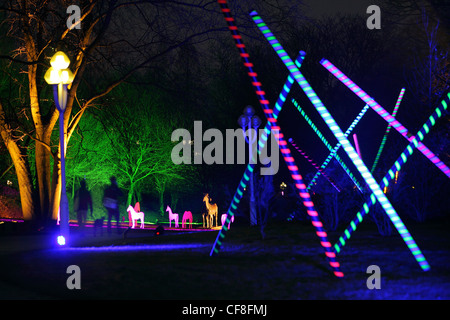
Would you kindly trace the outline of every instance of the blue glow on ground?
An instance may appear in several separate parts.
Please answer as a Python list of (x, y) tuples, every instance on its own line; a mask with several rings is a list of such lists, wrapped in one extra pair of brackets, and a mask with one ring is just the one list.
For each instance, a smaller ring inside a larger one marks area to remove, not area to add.
[(192, 249), (196, 249), (204, 247), (210, 247), (210, 244), (195, 244), (169, 244), (147, 245), (134, 245), (112, 246), (90, 247), (72, 247), (65, 249), (71, 251), (160, 251), (179, 250)]

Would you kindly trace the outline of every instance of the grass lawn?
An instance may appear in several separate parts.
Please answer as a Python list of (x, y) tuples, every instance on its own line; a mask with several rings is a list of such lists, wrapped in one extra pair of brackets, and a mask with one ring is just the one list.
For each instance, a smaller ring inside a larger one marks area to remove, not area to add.
[[(105, 236), (93, 238), (89, 233), (82, 238), (74, 229), (74, 247), (70, 249), (49, 248), (45, 243), (49, 241), (50, 235), (20, 236), (0, 236), (0, 288), (1, 298), (88, 299), (245, 299), (450, 299), (450, 236), (448, 224), (439, 223), (417, 224), (406, 224), (431, 266), (431, 271), (423, 272), (398, 234), (383, 238), (377, 233), (376, 226), (368, 222), (361, 225), (338, 256), (338, 260), (345, 275), (343, 279), (336, 278), (329, 267), (322, 248), (312, 226), (308, 224), (296, 223), (273, 224), (268, 226), (266, 239), (262, 241), (258, 229), (242, 225), (232, 225), (219, 255), (215, 257), (208, 256), (218, 231), (187, 233), (168, 233), (156, 238), (151, 232), (125, 240), (120, 236)], [(67, 275), (66, 270), (69, 265), (79, 265), (81, 272), (81, 290), (69, 290), (66, 286)], [(369, 265), (378, 265), (381, 271), (381, 289), (368, 290), (366, 283), (370, 275), (366, 272)], [(340, 232), (329, 232), (329, 239), (334, 244)]]

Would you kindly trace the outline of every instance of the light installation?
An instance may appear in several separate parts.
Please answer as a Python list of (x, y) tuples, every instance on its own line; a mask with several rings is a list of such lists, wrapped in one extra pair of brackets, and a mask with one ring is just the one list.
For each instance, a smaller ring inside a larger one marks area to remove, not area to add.
[[(430, 268), (422, 253), (390, 202), (374, 179), (372, 175), (340, 128), (317, 95), (307, 81), (262, 19), (258, 15), (255, 10), (249, 14), (258, 27), (287, 68), (291, 74), (300, 86), (339, 142), (351, 160), (366, 182), (372, 192), (396, 228), (400, 235), (407, 245), (416, 260), (424, 271)], [(365, 101), (369, 106), (373, 105), (372, 101)], [(397, 129), (398, 125), (391, 123)]]
[[(303, 117), (307, 122), (316, 134), (321, 140), (331, 153), (333, 153), (334, 148), (332, 147), (328, 141), (323, 135), (317, 128), (315, 125), (300, 106), (295, 99), (292, 99), (292, 102), (296, 107)], [(362, 192), (363, 188), (363, 187), (358, 181), (351, 171), (350, 171), (346, 165), (337, 153), (335, 151), (334, 156), (335, 158), (350, 178), (360, 191)], [(315, 182), (314, 177), (309, 184), (307, 188), (309, 190)]]
[[(225, 223), (222, 223), (222, 227), (212, 248), (210, 255), (218, 254), (229, 227), (228, 227), (233, 220), (235, 212), (250, 178), (250, 172), (255, 169), (256, 159), (251, 159), (242, 177), (226, 215)], [(281, 91), (277, 100), (273, 114), (273, 117), (276, 119), (283, 106), (287, 96), (291, 89), (294, 80), (289, 76)], [(271, 123), (268, 121), (264, 128), (264, 132), (260, 137), (258, 143), (259, 148), (258, 153), (264, 147), (270, 133)], [(300, 64), (304, 60), (305, 52), (300, 52), (296, 61)], [(245, 45), (238, 43), (235, 45), (239, 48)], [(257, 73), (249, 72), (250, 78)], [(230, 30), (234, 30), (233, 24)], [(257, 93), (263, 93), (263, 91), (258, 91)], [(245, 52), (244, 53), (244, 57), (246, 57)]]
[(310, 164), (320, 172), (339, 193), (341, 190), (331, 178), (327, 175), (325, 171), (323, 171), (321, 167), (317, 166), (319, 165), (301, 149), (300, 149), (292, 138), (289, 138), (288, 141)]
[(355, 146), (357, 153), (362, 160), (361, 150), (360, 152), (360, 150), (359, 143), (357, 137), (357, 135), (355, 134), (353, 134), (353, 138), (354, 140)]
[[(257, 74), (253, 69), (253, 64), (250, 62), (248, 53), (232, 16), (226, 0), (218, 0), (222, 12), (234, 39), (245, 67), (248, 69), (248, 74), (252, 80), (252, 84), (258, 97), (268, 122), (258, 144), (264, 145), (270, 132), (269, 128), (272, 130), (288, 168), (295, 183), (295, 186), (298, 191), (301, 198), (318, 236), (328, 261), (336, 277), (343, 277), (344, 275), (340, 270), (340, 264), (336, 260), (336, 256), (335, 252), (331, 250), (331, 244), (320, 220), (317, 212), (300, 174), (285, 140), (280, 128), (277, 124), (277, 120), (274, 116), (274, 111), (269, 107), (269, 102), (265, 97), (265, 93), (261, 87), (261, 83), (257, 79)], [(219, 233), (211, 251), (211, 255), (217, 254), (221, 245), (231, 218), (234, 214), (243, 192), (243, 188), (247, 185), (244, 181), (248, 181), (247, 172), (255, 167), (250, 162), (240, 183), (237, 191), (228, 210), (226, 221)]]
[[(236, 191), (226, 215), (226, 219), (218, 235), (211, 252), (211, 255), (217, 254), (219, 251), (226, 234), (230, 227), (228, 227), (234, 218), (235, 211), (243, 195), (245, 189), (250, 178), (250, 172), (255, 169), (256, 159), (251, 159), (245, 171)], [(294, 80), (289, 76), (284, 84), (277, 100), (273, 114), (273, 118), (277, 119), (279, 112), (281, 111), (287, 96), (291, 89)], [(270, 132), (271, 125), (268, 121), (264, 129), (264, 134), (261, 135), (258, 144), (259, 147), (258, 152), (264, 147)], [(301, 51), (296, 61), (300, 66), (305, 56), (305, 52)], [(243, 46), (243, 44), (239, 44), (235, 45), (239, 48)], [(249, 73), (249, 76), (253, 76), (253, 73)], [(234, 30), (232, 25), (230, 30)], [(263, 91), (258, 92), (262, 93)]]
[[(436, 108), (434, 112), (427, 121), (413, 138), (412, 140), (406, 148), (400, 155), (389, 170), (387, 174), (383, 177), (380, 184), (380, 188), (384, 188), (388, 186), (390, 182), (396, 178), (398, 173), (418, 146), (418, 142), (423, 140), (425, 136), (430, 130), (431, 128), (442, 115), (443, 111), (447, 109), (450, 102), (450, 93), (448, 93), (445, 99), (442, 100), (440, 105)], [(372, 194), (369, 200), (365, 202), (361, 210), (356, 215), (342, 235), (339, 238), (337, 242), (334, 246), (336, 253), (339, 253), (350, 237), (352, 232), (356, 230), (358, 224), (363, 221), (364, 216), (368, 214), (371, 206), (376, 203), (376, 199)]]
[[(376, 156), (371, 169), (371, 173), (373, 173), (377, 165), (382, 152), (387, 139), (387, 137), (389, 133), (391, 128), (391, 124), (388, 124), (384, 135), (382, 139), (382, 141), (377, 152)], [(397, 113), (405, 91), (405, 88), (402, 88), (394, 108), (392, 115), (395, 119)]]
[[(346, 137), (350, 134), (369, 108), (370, 107), (366, 104), (363, 108), (348, 128), (344, 134), (345, 138)], [(326, 159), (320, 167), (320, 168), (325, 169), (333, 157), (335, 157), (338, 151), (341, 146), (341, 143), (337, 143), (335, 147), (331, 150), (330, 154), (328, 155)], [(351, 178), (355, 183), (355, 184), (361, 192), (362, 191), (362, 187), (357, 181), (348, 169), (347, 168), (348, 173)], [(317, 172), (311, 181), (309, 185), (309, 187), (316, 182), (317, 178), (320, 176), (320, 172)], [(294, 104), (298, 105), (298, 102)], [(295, 101), (294, 98), (293, 101)]]
[[(323, 58), (320, 63), (332, 74), (352, 91), (375, 111), (386, 121), (404, 137), (410, 142), (411, 142), (413, 138), (406, 128), (371, 97), (359, 87), (341, 71), (329, 61)], [(418, 150), (424, 154), (432, 163), (448, 177), (450, 178), (450, 168), (443, 163), (438, 157), (421, 142), (419, 142)]]

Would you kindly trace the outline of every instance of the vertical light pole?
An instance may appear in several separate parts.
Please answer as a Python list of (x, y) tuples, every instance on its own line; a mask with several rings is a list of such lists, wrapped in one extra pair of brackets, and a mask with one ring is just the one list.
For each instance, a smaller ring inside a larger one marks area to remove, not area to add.
[[(255, 113), (255, 109), (249, 105), (244, 108), (243, 115), (239, 116), (238, 123), (243, 130), (244, 137), (249, 146), (249, 157), (250, 161), (254, 161), (253, 156), (256, 151), (257, 132), (258, 127), (261, 125), (261, 120)], [(251, 226), (257, 225), (256, 201), (255, 197), (254, 188), (254, 181), (253, 170), (249, 179), (250, 185), (250, 222)], [(245, 132), (247, 129), (247, 135)], [(255, 146), (255, 148), (252, 147)], [(256, 153), (255, 156), (256, 159)]]
[(44, 78), (47, 83), (53, 86), (54, 100), (59, 113), (60, 158), (61, 164), (61, 188), (60, 211), (60, 234), (57, 240), (59, 245), (68, 245), (70, 233), (69, 226), (69, 214), (68, 201), (66, 193), (65, 168), (65, 147), (64, 124), (64, 112), (66, 108), (67, 100), (67, 88), (68, 84), (72, 83), (74, 77), (72, 72), (68, 68), (70, 61), (66, 54), (61, 51), (57, 51), (50, 61), (51, 66), (45, 74)]

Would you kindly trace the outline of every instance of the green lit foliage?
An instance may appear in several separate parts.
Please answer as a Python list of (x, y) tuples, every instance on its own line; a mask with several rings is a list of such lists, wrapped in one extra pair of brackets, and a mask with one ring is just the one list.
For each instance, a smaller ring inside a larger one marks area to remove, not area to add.
[(170, 112), (163, 95), (155, 89), (148, 86), (142, 87), (129, 84), (124, 84), (118, 88), (97, 108), (92, 110), (80, 124), (80, 129), (77, 133), (77, 142), (69, 148), (68, 155), (69, 179), (75, 180), (85, 177), (91, 186), (107, 184), (110, 176), (116, 176), (120, 187), (127, 193), (125, 206), (141, 200), (141, 192), (150, 193), (156, 191), (164, 192), (166, 188), (160, 189), (162, 181), (164, 186), (184, 179), (184, 171), (190, 169), (183, 165), (175, 165), (171, 160), (171, 152), (173, 145), (171, 141), (171, 132), (180, 125), (180, 121), (176, 114)]

